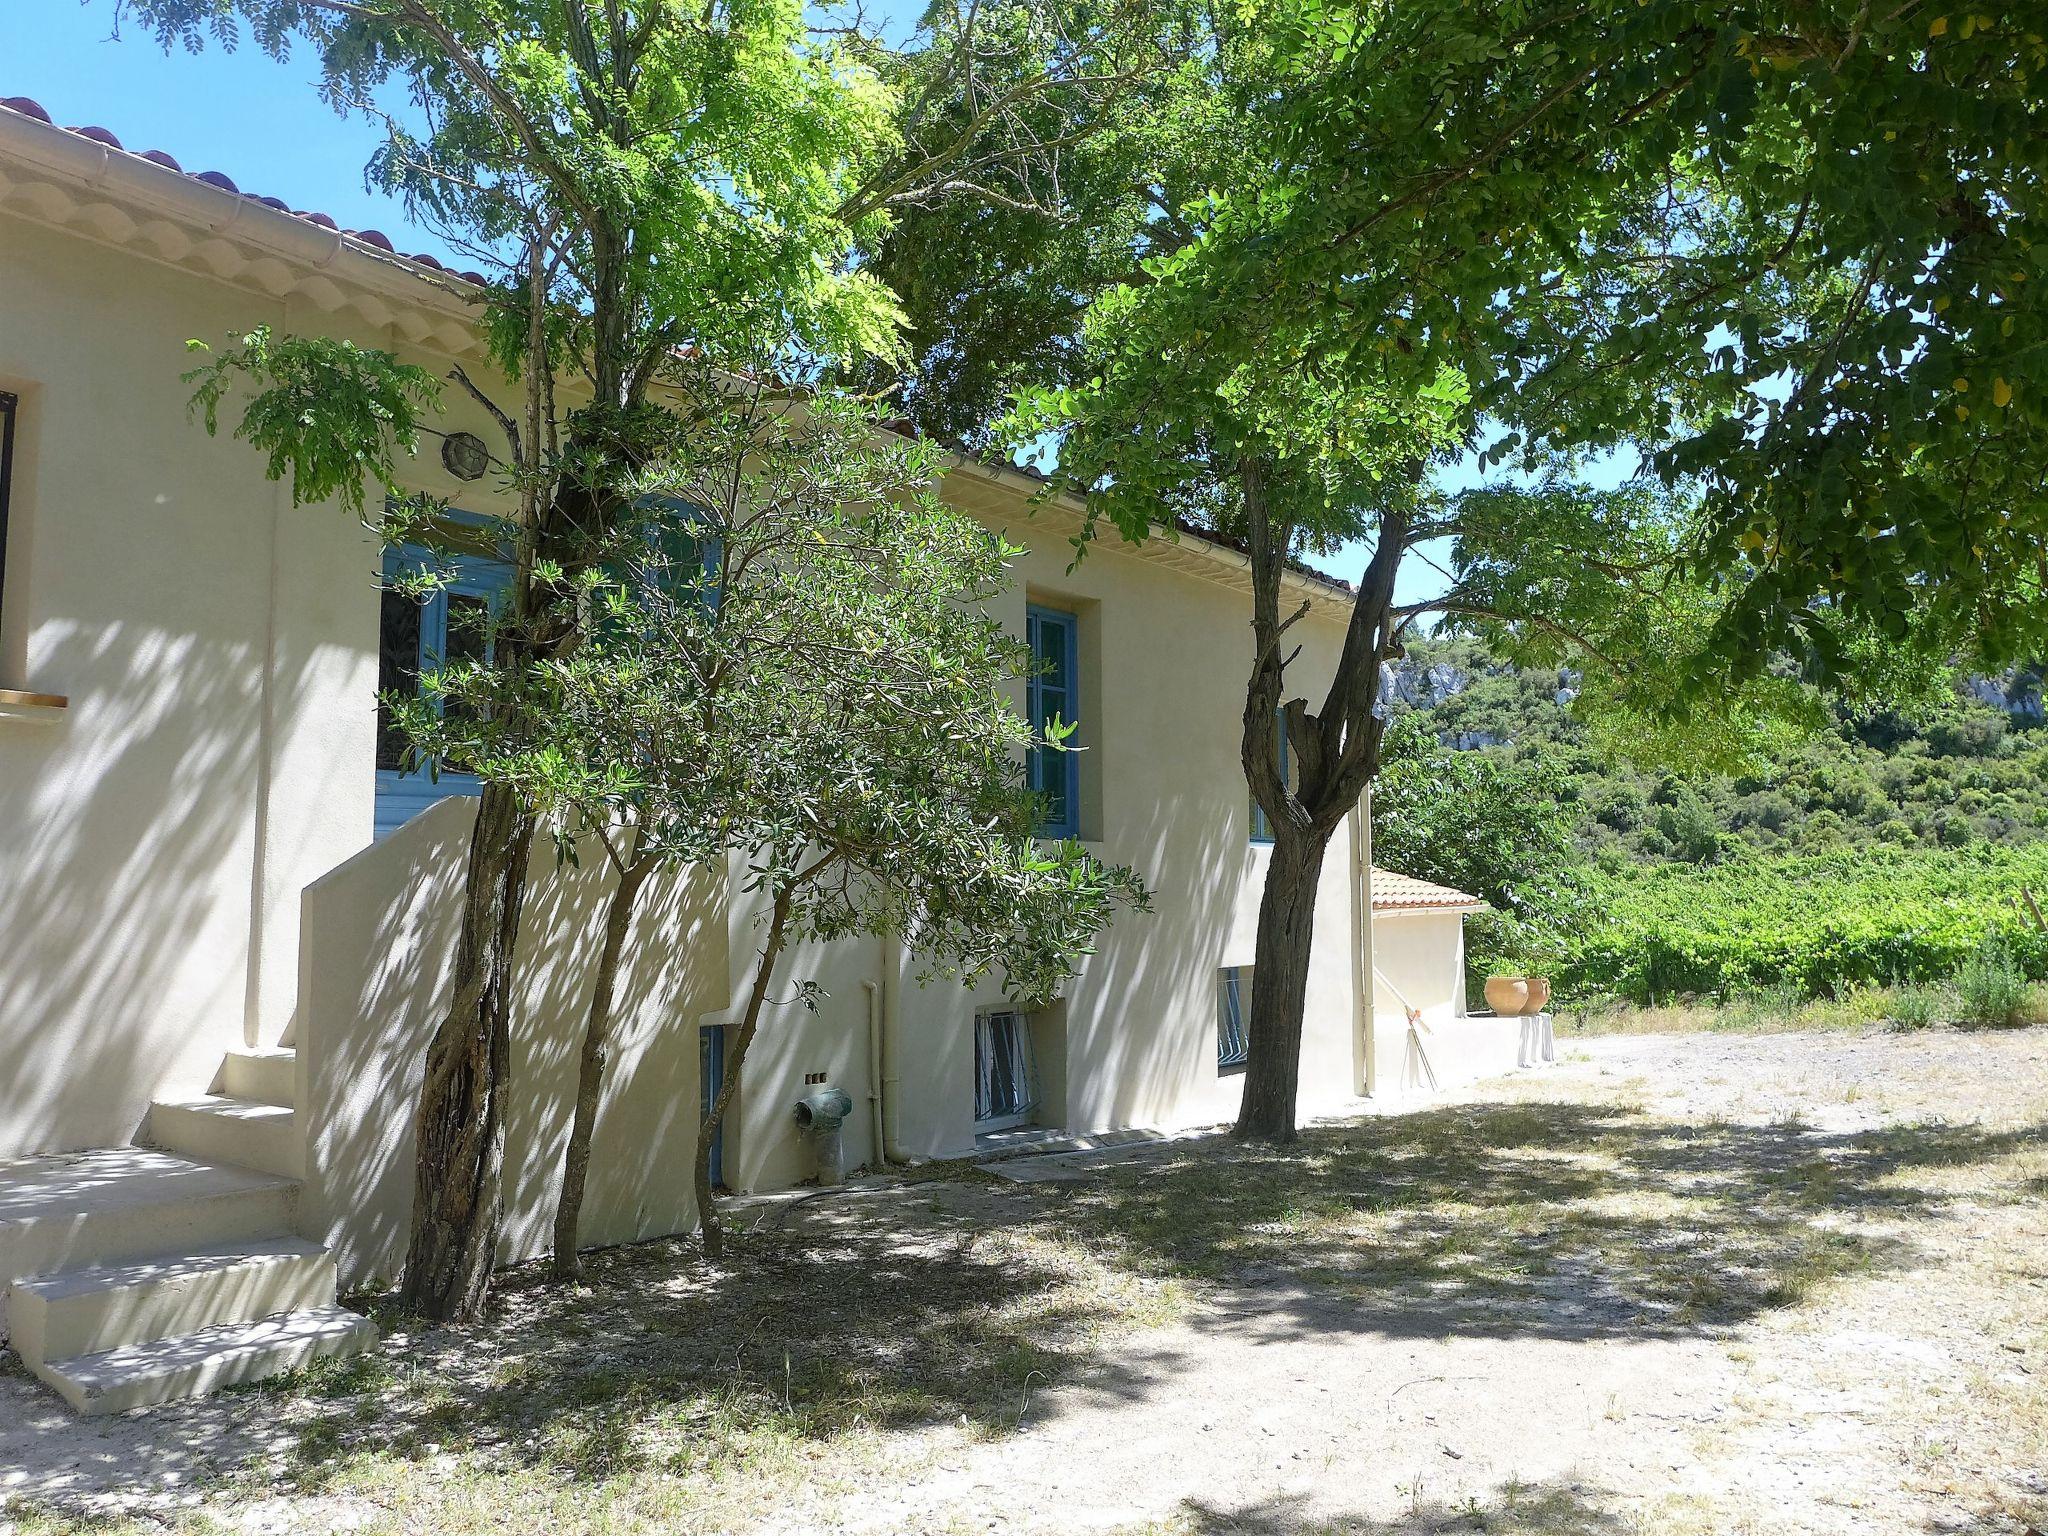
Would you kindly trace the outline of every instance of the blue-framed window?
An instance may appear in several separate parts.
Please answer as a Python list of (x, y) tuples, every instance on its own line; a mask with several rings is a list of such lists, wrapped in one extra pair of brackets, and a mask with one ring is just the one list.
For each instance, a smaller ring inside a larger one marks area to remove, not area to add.
[(476, 776), (445, 765), (426, 767), (409, 762), (408, 741), (381, 701), (381, 694), (417, 691), (421, 674), (454, 661), (489, 656), (488, 614), (501, 602), (511, 583), (511, 564), (484, 554), (438, 554), (407, 544), (385, 552), (386, 582), (432, 565), (450, 573), (444, 586), (422, 602), (386, 587), (381, 600), (376, 755), (375, 835), (381, 838), (435, 802), (454, 795), (477, 795), (482, 788)]
[[(490, 656), (487, 615), (503, 600), (514, 574), (511, 560), (481, 552), (438, 552), (410, 543), (385, 551), (384, 570), (387, 583), (401, 575), (432, 568), (450, 573), (444, 587), (422, 603), (387, 588), (381, 596), (378, 694), (416, 692), (421, 674), (451, 661)], [(377, 714), (374, 836), (381, 839), (440, 799), (481, 793), (481, 780), (446, 764), (423, 766), (409, 762), (406, 737), (380, 702)], [(663, 500), (663, 511), (672, 513), (649, 526), (649, 559), (632, 572), (672, 590), (696, 582), (707, 605), (716, 606), (717, 589), (703, 578), (719, 569), (721, 542), (703, 510), (685, 502)], [(456, 524), (481, 526), (482, 520), (458, 511), (450, 515)]]
[[(1273, 841), (1273, 826), (1254, 794), (1250, 799), (1251, 841), (1256, 844), (1267, 844)], [(1284, 714), (1276, 714), (1277, 749), (1281, 780), (1285, 784), (1290, 784), (1292, 775), (1289, 745)]]
[(1227, 966), (1220, 969), (1218, 982), (1217, 1069), (1219, 1076), (1241, 1073), (1245, 1070), (1248, 1055), (1247, 1036), (1253, 969), (1249, 966)]
[[(1082, 707), (1078, 666), (1077, 616), (1070, 612), (1030, 604), (1026, 614), (1027, 640), (1036, 666), (1027, 686), (1027, 716), (1040, 743), (1048, 739), (1045, 727), (1055, 720), (1067, 726), (1079, 721)], [(1031, 747), (1026, 761), (1029, 788), (1043, 798), (1045, 810), (1039, 830), (1042, 836), (1067, 838), (1079, 836), (1079, 758), (1076, 752), (1041, 744)], [(1065, 738), (1069, 749), (1075, 744), (1073, 735)]]
[(617, 571), (619, 577), (651, 582), (660, 590), (671, 595), (692, 590), (707, 615), (719, 605), (718, 579), (723, 559), (723, 545), (714, 516), (695, 503), (673, 497), (654, 497), (637, 504), (657, 510), (658, 516), (649, 522), (645, 532), (646, 556)]

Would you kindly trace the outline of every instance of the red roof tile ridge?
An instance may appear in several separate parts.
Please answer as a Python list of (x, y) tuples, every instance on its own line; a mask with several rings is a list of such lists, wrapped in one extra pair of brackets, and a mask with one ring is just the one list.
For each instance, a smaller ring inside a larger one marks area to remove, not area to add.
[(488, 283), (481, 272), (454, 269), (425, 253), (399, 253), (390, 238), (376, 229), (352, 230), (342, 228), (332, 217), (316, 211), (296, 210), (277, 198), (242, 191), (230, 177), (219, 171), (186, 172), (175, 158), (161, 150), (134, 151), (127, 149), (111, 130), (99, 126), (61, 127), (38, 101), (25, 96), (0, 97), (0, 108), (144, 162), (173, 175), (249, 199), (271, 209), (323, 229), (334, 231), (362, 246), (444, 278), (451, 278), (481, 287)]
[(1461, 891), (1374, 865), (1371, 870), (1371, 905), (1376, 910), (1416, 910), (1474, 908), (1487, 905), (1480, 898)]

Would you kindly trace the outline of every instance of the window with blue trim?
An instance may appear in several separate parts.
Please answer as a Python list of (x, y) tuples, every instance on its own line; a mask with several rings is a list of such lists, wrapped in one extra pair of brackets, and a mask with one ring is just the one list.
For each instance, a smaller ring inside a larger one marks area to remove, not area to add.
[(1248, 1057), (1248, 1021), (1253, 968), (1249, 966), (1228, 966), (1220, 969), (1218, 986), (1217, 1069), (1219, 1076), (1240, 1073), (1245, 1070)]
[[(1250, 800), (1251, 842), (1263, 844), (1273, 842), (1273, 826), (1254, 794)], [(1277, 753), (1282, 782), (1291, 784), (1291, 759), (1284, 714), (1276, 714)]]
[(638, 504), (655, 512), (644, 531), (645, 555), (615, 574), (642, 582), (669, 596), (690, 593), (707, 613), (718, 608), (717, 584), (724, 554), (715, 519), (698, 504), (675, 498), (659, 497)]
[(410, 544), (385, 553), (386, 581), (433, 565), (448, 572), (446, 583), (423, 602), (387, 587), (381, 599), (376, 757), (376, 836), (382, 837), (441, 798), (481, 793), (477, 778), (447, 765), (420, 766), (409, 761), (409, 742), (382, 701), (382, 694), (417, 692), (421, 674), (452, 662), (489, 656), (488, 616), (509, 587), (512, 569), (508, 562), (481, 554), (438, 554)]
[[(1035, 665), (1027, 687), (1027, 715), (1039, 744), (1030, 749), (1027, 758), (1028, 788), (1043, 798), (1044, 812), (1039, 831), (1042, 836), (1067, 838), (1079, 836), (1079, 758), (1077, 752), (1046, 745), (1049, 724), (1075, 725), (1081, 714), (1076, 614), (1031, 604), (1026, 614), (1027, 640)], [(1069, 749), (1076, 742), (1073, 734), (1064, 738)]]

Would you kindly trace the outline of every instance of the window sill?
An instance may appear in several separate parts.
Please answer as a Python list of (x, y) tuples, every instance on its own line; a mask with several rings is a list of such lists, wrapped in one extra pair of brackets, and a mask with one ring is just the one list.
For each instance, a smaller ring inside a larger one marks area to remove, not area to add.
[(52, 723), (64, 718), (68, 709), (68, 697), (9, 689), (0, 689), (0, 724), (15, 722), (26, 724), (37, 723)]

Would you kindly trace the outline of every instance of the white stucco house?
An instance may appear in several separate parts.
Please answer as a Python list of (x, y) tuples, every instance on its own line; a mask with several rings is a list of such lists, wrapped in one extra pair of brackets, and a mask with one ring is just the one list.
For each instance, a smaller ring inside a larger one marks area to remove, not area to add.
[[(405, 778), (380, 734), (376, 697), (440, 653), (449, 603), (488, 601), (501, 575), (481, 558), (454, 593), (422, 608), (380, 590), (380, 541), (339, 508), (294, 506), (245, 444), (208, 437), (187, 414), (186, 343), (266, 323), (375, 343), (436, 371), (481, 367), (469, 279), (162, 155), (130, 153), (106, 130), (56, 126), (33, 101), (0, 100), (0, 1043), (0, 1327), (36, 1373), (87, 1410), (158, 1401), (363, 1343), (368, 1325), (335, 1304), (336, 1287), (393, 1278), (404, 1251), (411, 1196), (412, 1114), (425, 1044), (442, 1010), (472, 803), (458, 781)], [(993, 988), (917, 987), (911, 958), (883, 940), (816, 947), (796, 960), (826, 1001), (770, 1019), (755, 1046), (718, 1171), (731, 1190), (773, 1190), (812, 1174), (791, 1106), (818, 1079), (850, 1094), (849, 1162), (969, 1154), (988, 1133), (1029, 1124), (1078, 1132), (1218, 1123), (1234, 1112), (1264, 851), (1235, 758), (1250, 640), (1243, 559), (1197, 538), (1096, 552), (1069, 570), (1076, 507), (1035, 505), (1036, 483), (1014, 470), (959, 461), (943, 492), (1024, 549), (999, 615), (1053, 664), (1043, 684), (1081, 729), (1059, 829), (1146, 874), (1157, 911), (1118, 921), (1058, 1005), (1026, 1014)], [(748, 968), (753, 916), (721, 871), (698, 870), (643, 899), (583, 1222), (590, 1241), (622, 1242), (686, 1228), (698, 1109), (721, 1071), (722, 1027)], [(1406, 1016), (1393, 1044), (1373, 966), (1420, 995), (1441, 1041), (1462, 1012), (1423, 957), (1455, 941), (1455, 906), (1382, 906), (1361, 807), (1328, 860), (1319, 901), (1302, 1075), (1306, 1113), (1405, 1081)], [(507, 1144), (505, 1262), (545, 1251), (605, 869), (563, 870), (539, 850), (526, 917)], [(1298, 686), (1312, 691), (1334, 663), (1349, 599), (1343, 586), (1301, 574)], [(406, 481), (482, 511), (497, 492), (427, 454)], [(488, 432), (482, 411), (451, 393), (442, 430)], [(1376, 950), (1375, 926), (1410, 938)]]

